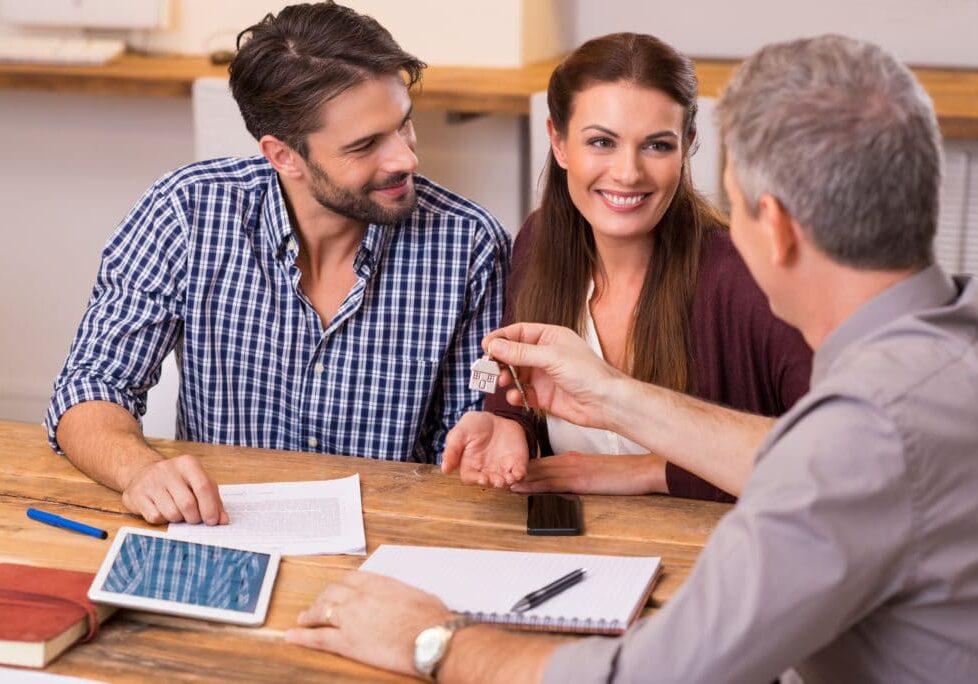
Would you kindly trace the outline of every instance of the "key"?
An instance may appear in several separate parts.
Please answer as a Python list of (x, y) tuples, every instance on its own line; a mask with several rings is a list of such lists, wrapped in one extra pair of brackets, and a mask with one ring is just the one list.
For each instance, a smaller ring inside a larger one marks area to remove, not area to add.
[(495, 393), (497, 385), (498, 378), (501, 372), (499, 364), (489, 355), (477, 359), (470, 369), (471, 373), (469, 387), (470, 389), (479, 391), (489, 394)]
[[(499, 365), (490, 355), (486, 354), (475, 362), (470, 368), (471, 372), (469, 388), (489, 394), (495, 393), (501, 369)], [(515, 385), (520, 394), (524, 408), (528, 413), (530, 409), (524, 390), (515, 370), (512, 365), (506, 364), (513, 377)]]

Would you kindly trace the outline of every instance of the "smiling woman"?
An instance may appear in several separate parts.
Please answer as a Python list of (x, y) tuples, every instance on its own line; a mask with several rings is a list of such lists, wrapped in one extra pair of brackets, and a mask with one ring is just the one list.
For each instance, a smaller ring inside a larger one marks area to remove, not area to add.
[[(548, 90), (550, 152), (541, 208), (527, 220), (515, 243), (505, 319), (563, 325), (578, 332), (610, 364), (636, 378), (745, 411), (771, 416), (782, 414), (807, 390), (811, 352), (798, 333), (776, 319), (729, 240), (724, 218), (697, 193), (691, 182), (690, 159), (696, 147), (697, 82), (692, 61), (653, 36), (620, 32), (584, 43), (553, 71)], [(486, 403), (493, 416), (468, 415), (457, 428), (457, 442), (466, 444), (462, 460), (522, 459), (538, 450), (558, 457), (529, 462), (524, 480), (513, 485), (515, 491), (566, 491), (626, 494), (664, 492), (707, 499), (732, 500), (732, 496), (616, 434), (579, 427), (556, 418), (528, 415), (506, 403), (504, 387)], [(527, 435), (514, 434), (509, 418), (520, 424)]]
[[(688, 392), (694, 385), (688, 312), (692, 298), (705, 231), (724, 227), (723, 219), (693, 190), (688, 161), (694, 149), (697, 84), (692, 62), (652, 36), (617, 34), (586, 42), (556, 69), (548, 88), (549, 130), (552, 148), (541, 209), (534, 222), (536, 245), (551, 244), (555, 249), (533, 249), (531, 262), (514, 304), (514, 319), (555, 323), (586, 333), (587, 312), (614, 324), (596, 332), (610, 361), (638, 378)], [(643, 352), (635, 355), (635, 341), (640, 339)]]

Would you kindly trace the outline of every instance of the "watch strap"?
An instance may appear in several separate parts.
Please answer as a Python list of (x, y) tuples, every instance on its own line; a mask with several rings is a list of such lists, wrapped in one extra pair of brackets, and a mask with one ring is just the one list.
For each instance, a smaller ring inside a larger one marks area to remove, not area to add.
[(416, 669), (418, 673), (424, 676), (430, 681), (436, 680), (438, 670), (448, 654), (450, 649), (451, 643), (457, 631), (462, 628), (475, 622), (474, 619), (468, 616), (458, 616), (427, 629), (438, 628), (446, 630), (448, 635), (445, 641), (445, 647), (435, 663), (433, 664), (429, 673), (424, 672)]

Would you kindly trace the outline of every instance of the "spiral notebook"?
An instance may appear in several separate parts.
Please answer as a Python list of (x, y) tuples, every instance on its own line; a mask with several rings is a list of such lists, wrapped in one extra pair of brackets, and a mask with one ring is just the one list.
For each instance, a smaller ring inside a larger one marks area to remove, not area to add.
[[(470, 616), (479, 621), (530, 630), (606, 634), (622, 634), (638, 616), (645, 604), (661, 567), (661, 558), (526, 552), (392, 545), (381, 545), (362, 565), (359, 569), (395, 578), (440, 597), (452, 611)], [(508, 610), (523, 596), (546, 585), (578, 568), (585, 568), (587, 573), (584, 580), (538, 606), (523, 613), (512, 613)]]

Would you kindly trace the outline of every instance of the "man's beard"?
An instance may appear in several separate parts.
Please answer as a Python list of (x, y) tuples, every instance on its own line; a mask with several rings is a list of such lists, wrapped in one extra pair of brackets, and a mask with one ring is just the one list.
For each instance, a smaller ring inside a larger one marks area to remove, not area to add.
[(323, 169), (311, 160), (307, 160), (313, 182), (311, 190), (314, 198), (325, 208), (335, 213), (357, 221), (382, 225), (399, 223), (411, 214), (417, 202), (416, 194), (413, 187), (397, 201), (401, 206), (392, 208), (386, 207), (370, 199), (368, 195), (371, 191), (399, 185), (412, 174), (405, 172), (395, 174), (378, 183), (371, 183), (363, 187), (360, 194), (332, 183)]

